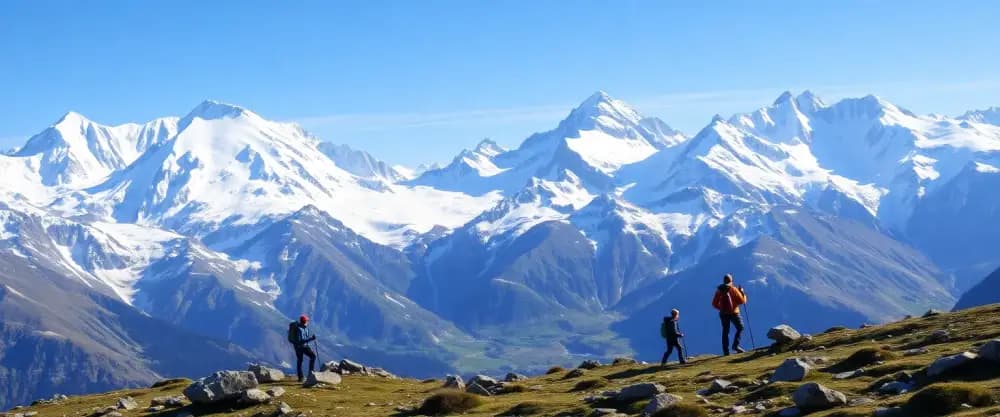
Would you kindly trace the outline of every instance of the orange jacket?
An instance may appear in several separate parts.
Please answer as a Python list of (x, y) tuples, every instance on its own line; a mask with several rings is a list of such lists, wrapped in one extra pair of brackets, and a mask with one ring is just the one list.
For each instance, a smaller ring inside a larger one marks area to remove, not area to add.
[[(723, 284), (718, 287), (713, 298), (712, 304), (714, 308), (725, 314), (739, 314), (740, 312), (739, 306), (747, 303), (747, 298), (746, 293), (731, 285)], [(723, 311), (723, 299), (728, 293), (732, 301), (732, 309), (728, 311)]]

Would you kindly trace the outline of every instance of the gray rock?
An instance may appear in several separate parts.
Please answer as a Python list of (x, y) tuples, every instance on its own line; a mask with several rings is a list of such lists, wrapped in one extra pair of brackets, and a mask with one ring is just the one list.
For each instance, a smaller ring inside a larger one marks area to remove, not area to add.
[(649, 399), (666, 391), (665, 386), (655, 383), (639, 383), (623, 387), (618, 393), (615, 398), (617, 401), (624, 402), (633, 402), (635, 401)]
[(777, 414), (781, 417), (796, 417), (801, 415), (802, 414), (801, 410), (796, 407), (789, 407), (784, 409), (783, 409)]
[(278, 382), (284, 379), (285, 376), (283, 372), (277, 369), (257, 364), (254, 364), (249, 367), (248, 371), (253, 373), (257, 379), (258, 383), (267, 383)]
[(730, 408), (729, 413), (732, 414), (743, 414), (747, 412), (749, 412), (748, 411), (747, 407), (740, 405), (734, 405), (734, 406)]
[(633, 365), (639, 363), (635, 359), (626, 357), (617, 357), (613, 359), (612, 364), (615, 365)]
[(771, 382), (776, 382), (783, 381), (787, 382), (802, 381), (811, 369), (810, 365), (798, 358), (791, 358), (784, 361), (774, 372), (770, 379)]
[(462, 379), (458, 376), (454, 375), (447, 375), (443, 388), (462, 390), (465, 390), (465, 384)]
[(928, 341), (932, 343), (942, 343), (947, 342), (950, 338), (950, 333), (946, 330), (940, 329), (931, 333), (927, 338)]
[(154, 406), (151, 406), (147, 408), (147, 412), (156, 412), (163, 411), (166, 407), (162, 405), (158, 405)]
[(369, 376), (373, 376), (378, 377), (390, 379), (399, 379), (399, 377), (381, 368), (374, 367), (372, 368), (367, 368), (367, 372)]
[(515, 373), (509, 373), (505, 376), (504, 381), (507, 382), (516, 382), (525, 380), (528, 378), (524, 375), (523, 375)]
[(338, 362), (334, 361), (329, 361), (321, 365), (320, 371), (327, 372), (333, 372), (340, 373), (340, 367)]
[(722, 379), (714, 379), (711, 384), (707, 391), (710, 393), (715, 393), (722, 392), (732, 385), (732, 382)]
[(265, 392), (273, 399), (278, 398), (284, 395), (285, 391), (285, 389), (281, 387), (274, 387), (269, 389)]
[(978, 355), (983, 359), (995, 362), (1000, 362), (1000, 339), (997, 339), (986, 342), (984, 345), (980, 347)]
[(914, 356), (928, 353), (930, 351), (926, 348), (922, 347), (918, 348), (915, 348), (904, 351), (904, 356)]
[(564, 379), (568, 379), (581, 377), (585, 375), (586, 374), (586, 370), (578, 368), (567, 373), (564, 377)]
[(856, 406), (869, 405), (875, 403), (874, 399), (866, 397), (859, 397), (853, 398), (848, 400), (848, 404), (847, 405), (852, 407)]
[(208, 377), (193, 383), (184, 389), (183, 394), (192, 402), (198, 404), (211, 404), (221, 401), (238, 399), (244, 390), (255, 388), (259, 385), (256, 378), (252, 372), (239, 371), (223, 371), (214, 373)]
[(476, 375), (469, 379), (466, 383), (467, 386), (470, 386), (474, 384), (480, 385), (481, 387), (489, 389), (498, 384), (497, 380), (488, 376), (479, 374), (481, 375)]
[(240, 399), (241, 403), (249, 405), (255, 405), (264, 403), (269, 401), (271, 398), (268, 394), (261, 390), (256, 388), (252, 388), (254, 389), (249, 389), (243, 392)]
[(929, 309), (923, 316), (921, 316), (925, 318), (935, 316), (942, 314), (941, 311), (934, 309)]
[(965, 352), (955, 355), (943, 357), (936, 360), (928, 367), (927, 374), (930, 377), (936, 377), (977, 358), (976, 354), (969, 352)]
[(279, 415), (287, 415), (293, 413), (294, 411), (291, 406), (290, 407), (287, 403), (281, 402), (280, 402), (277, 409)]
[(466, 392), (473, 394), (484, 396), (491, 396), (493, 395), (491, 391), (475, 382), (471, 382), (467, 385)]
[(878, 388), (878, 392), (882, 394), (889, 395), (896, 395), (903, 394), (909, 392), (913, 389), (912, 385), (906, 382), (898, 381), (893, 381), (884, 384)]
[(310, 373), (303, 384), (303, 387), (313, 387), (319, 384), (332, 385), (340, 384), (342, 381), (341, 375), (333, 372), (324, 372), (320, 371)]
[(658, 411), (665, 408), (678, 403), (682, 400), (682, 397), (667, 393), (662, 393), (654, 396), (652, 399), (643, 410), (641, 414), (643, 417), (647, 417), (651, 416)]
[(810, 382), (802, 385), (793, 393), (792, 398), (795, 404), (799, 409), (810, 410), (823, 410), (846, 404), (847, 400), (846, 396), (842, 393), (828, 388), (814, 382)]
[(173, 408), (182, 407), (184, 404), (184, 397), (180, 396), (165, 396), (163, 397), (156, 397), (151, 400), (150, 405), (153, 406), (163, 406)]
[(850, 379), (861, 376), (865, 373), (864, 369), (859, 369), (855, 370), (846, 372), (838, 373), (833, 376), (833, 379), (838, 380)]
[(132, 410), (139, 408), (139, 404), (137, 403), (135, 399), (130, 396), (125, 397), (117, 399), (117, 409)]
[(767, 338), (774, 340), (776, 343), (781, 344), (791, 342), (797, 340), (802, 337), (800, 333), (790, 326), (784, 324), (773, 327), (767, 332)]
[(346, 371), (352, 373), (360, 373), (364, 372), (366, 368), (362, 365), (356, 362), (351, 361), (347, 359), (343, 359), (339, 364), (340, 371)]
[(601, 366), (601, 363), (595, 360), (585, 360), (577, 367), (580, 369), (584, 369), (588, 370), (595, 369)]

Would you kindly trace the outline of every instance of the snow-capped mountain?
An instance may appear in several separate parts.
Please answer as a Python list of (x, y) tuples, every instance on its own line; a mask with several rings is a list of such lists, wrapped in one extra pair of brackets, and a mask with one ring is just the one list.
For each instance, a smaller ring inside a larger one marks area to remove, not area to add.
[(973, 122), (990, 124), (995, 125), (1000, 125), (1000, 107), (991, 107), (986, 109), (969, 111), (960, 116), (959, 119)]
[[(110, 307), (130, 325), (154, 320), (167, 336), (221, 338), (240, 347), (196, 346), (229, 358), (247, 357), (278, 364), (288, 359), (282, 332), (288, 318), (306, 312), (313, 318), (325, 352), (359, 359), (410, 375), (429, 376), (453, 371), (529, 370), (586, 357), (648, 352), (648, 320), (657, 321), (668, 306), (682, 306), (689, 318), (711, 315), (706, 306), (716, 279), (728, 271), (747, 284), (763, 311), (754, 320), (786, 321), (809, 332), (845, 322), (875, 321), (952, 305), (955, 296), (1000, 264), (1000, 256), (989, 251), (1000, 211), (993, 190), (1000, 175), (1000, 129), (985, 110), (955, 118), (917, 115), (873, 95), (829, 104), (809, 92), (785, 95), (758, 110), (715, 119), (691, 138), (599, 91), (586, 99), (551, 130), (532, 135), (510, 151), (487, 139), (459, 153), (446, 167), (396, 168), (362, 151), (324, 142), (293, 124), (271, 121), (245, 108), (207, 100), (182, 117), (108, 128), (71, 112), (12, 154), (1, 155), (0, 262), (10, 264), (15, 276), (0, 275), (0, 311), (14, 311), (28, 323), (51, 311), (25, 307), (55, 286), (85, 294), (83, 321), (95, 317), (90, 302)], [(134, 364), (134, 378), (77, 381), (81, 390), (135, 383), (176, 365), (151, 353)], [(129, 336), (107, 346), (80, 339), (73, 343), (124, 352), (146, 346)], [(47, 382), (33, 379), (10, 398), (27, 399)], [(83, 348), (66, 353), (97, 364), (103, 353)], [(23, 338), (23, 349), (46, 348), (49, 338)], [(62, 334), (80, 323), (70, 316), (50, 331)], [(714, 341), (691, 339), (695, 351), (715, 349)], [(823, 320), (800, 318), (819, 308)]]
[(360, 178), (381, 182), (393, 183), (412, 178), (413, 172), (406, 171), (402, 172), (385, 162), (377, 159), (366, 152), (354, 149), (346, 145), (340, 145), (327, 142), (322, 142), (318, 145), (318, 149), (331, 159), (340, 168)]
[(644, 118), (622, 101), (613, 99), (604, 92), (597, 92), (572, 111), (554, 130), (530, 136), (518, 149), (507, 151), (488, 141), (481, 143), (476, 149), (464, 151), (447, 167), (426, 172), (410, 183), (475, 194), (498, 190), (514, 194), (532, 178), (556, 180), (567, 170), (582, 179), (590, 189), (609, 189), (612, 185), (612, 176), (623, 166), (644, 160), (659, 150), (675, 146), (687, 138), (656, 118)]

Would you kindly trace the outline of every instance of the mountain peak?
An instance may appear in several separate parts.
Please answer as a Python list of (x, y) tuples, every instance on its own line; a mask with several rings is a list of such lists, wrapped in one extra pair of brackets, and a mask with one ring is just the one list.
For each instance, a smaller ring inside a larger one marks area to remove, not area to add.
[(502, 146), (498, 144), (490, 138), (485, 138), (479, 142), (475, 148), (474, 152), (485, 155), (491, 157), (495, 156), (499, 154), (507, 151), (507, 149)]
[(773, 102), (773, 106), (777, 106), (783, 103), (792, 101), (794, 97), (792, 93), (791, 92), (786, 90)]
[(195, 118), (195, 117), (208, 120), (238, 117), (252, 112), (242, 107), (213, 100), (205, 100), (186, 115), (185, 119)]
[(66, 124), (72, 124), (77, 125), (91, 121), (79, 113), (71, 110), (66, 113), (60, 118), (57, 121), (54, 125), (55, 126)]

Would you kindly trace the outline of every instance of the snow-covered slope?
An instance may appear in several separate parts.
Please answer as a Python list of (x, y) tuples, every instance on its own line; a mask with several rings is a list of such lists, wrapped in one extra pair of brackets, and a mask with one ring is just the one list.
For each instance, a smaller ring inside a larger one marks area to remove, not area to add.
[(327, 142), (322, 142), (318, 145), (318, 149), (331, 159), (338, 167), (360, 178), (389, 183), (395, 183), (412, 177), (412, 173), (399, 171), (394, 167), (383, 161), (377, 159), (364, 151), (354, 149), (346, 145), (340, 145)]

